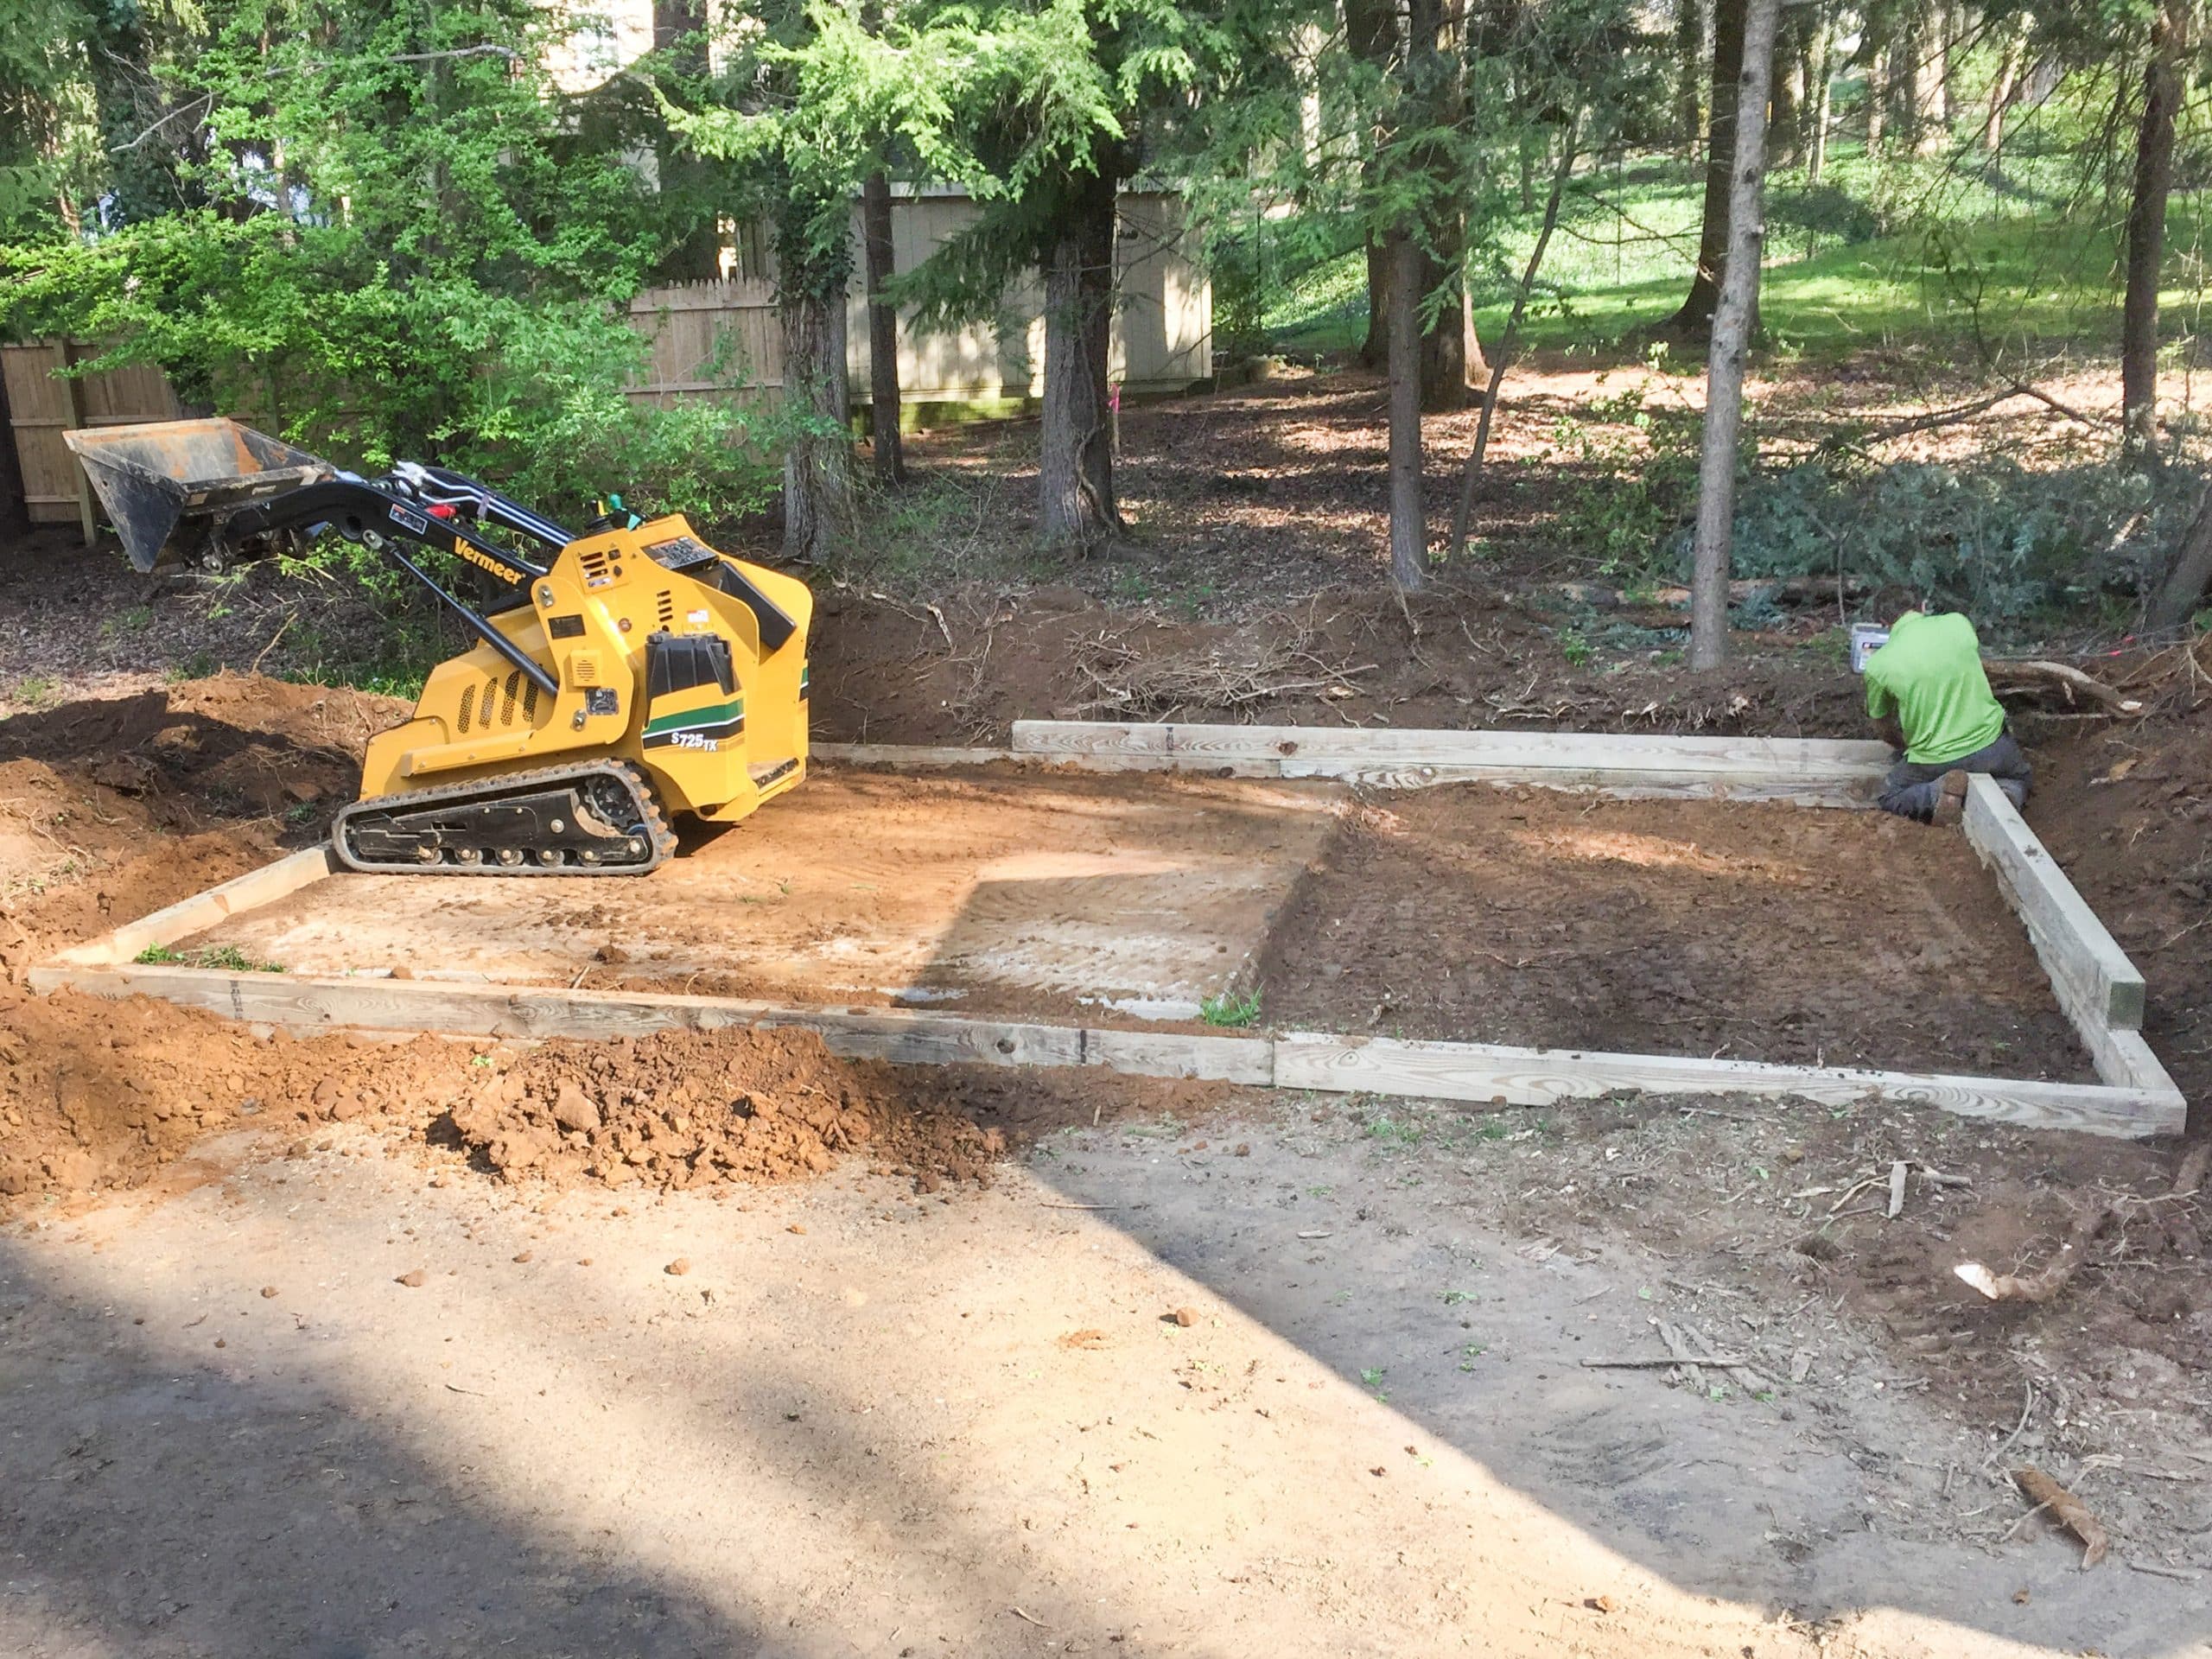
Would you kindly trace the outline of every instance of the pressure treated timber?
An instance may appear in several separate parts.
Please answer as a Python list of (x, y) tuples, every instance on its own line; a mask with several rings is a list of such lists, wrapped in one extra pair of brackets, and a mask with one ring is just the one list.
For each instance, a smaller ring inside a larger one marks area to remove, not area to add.
[(781, 1007), (730, 999), (368, 979), (336, 980), (136, 963), (104, 966), (52, 964), (31, 970), (32, 985), (41, 991), (67, 987), (105, 995), (152, 995), (244, 1021), (308, 1033), (340, 1029), (397, 1030), (529, 1039), (561, 1036), (594, 1039), (734, 1026), (798, 1027), (818, 1032), (834, 1053), (900, 1064), (1102, 1068), (1122, 1074), (1408, 1097), (1537, 1105), (1622, 1092), (1802, 1097), (1827, 1104), (1874, 1099), (1922, 1102), (1959, 1113), (2031, 1127), (2131, 1137), (2179, 1132), (2186, 1115), (2179, 1096), (2108, 1087), (1449, 1043), (1291, 1033), (1277, 1038), (1116, 1030), (984, 1020), (935, 1013)]
[[(2023, 918), (2104, 1083), (2092, 1085), (1304, 1033), (1270, 1038), (1061, 1026), (918, 1011), (793, 1007), (736, 999), (369, 978), (330, 979), (137, 963), (136, 957), (292, 894), (333, 873), (326, 850), (309, 849), (130, 924), (29, 970), (35, 989), (155, 995), (248, 1021), (302, 1030), (424, 1031), (527, 1039), (561, 1035), (590, 1038), (736, 1025), (799, 1027), (817, 1031), (837, 1053), (903, 1063), (1099, 1067), (1135, 1075), (1475, 1102), (1537, 1104), (1622, 1091), (1796, 1096), (1828, 1103), (1865, 1099), (1912, 1101), (2023, 1126), (2137, 1137), (2181, 1132), (2187, 1104), (2139, 1033), (2141, 978), (1991, 780), (1977, 778), (1968, 799), (1967, 830)], [(1647, 746), (1645, 766), (1726, 767), (1720, 783), (1823, 795), (1837, 775), (1878, 780), (1878, 745), (1635, 738), (1606, 742)], [(1109, 747), (1064, 753), (1021, 746), (1024, 728), (1103, 729), (1064, 722), (1019, 722), (1015, 751), (821, 745), (817, 753), (852, 765), (926, 767), (1003, 762), (1218, 769), (1213, 753), (1166, 745), (1160, 727), (1134, 741), (1164, 747), (1130, 756)], [(1339, 762), (1306, 747), (1299, 728), (1271, 728), (1279, 752), (1221, 764), (1281, 778), (1294, 766), (1306, 775), (1435, 780), (1427, 764)], [(1693, 770), (1654, 772), (1582, 752), (1583, 762), (1544, 769), (1621, 793), (1642, 792), (1632, 779), (1657, 776), (1662, 790), (1713, 782)], [(1334, 745), (1393, 738), (1553, 740), (1549, 734), (1341, 733), (1320, 731)], [(1174, 731), (1254, 734), (1268, 742), (1270, 728), (1179, 728)], [(1758, 776), (1762, 753), (1783, 772)]]
[(31, 983), (41, 992), (66, 987), (110, 996), (154, 995), (242, 1020), (304, 1033), (337, 1029), (401, 1030), (518, 1039), (638, 1037), (664, 1030), (707, 1030), (733, 1026), (805, 1028), (817, 1032), (837, 1054), (905, 1064), (1065, 1067), (1096, 1065), (1126, 1074), (1265, 1085), (1272, 1081), (1273, 1046), (1263, 1038), (1086, 1027), (983, 1019), (933, 1012), (794, 1007), (715, 997), (364, 978), (331, 979), (154, 964), (79, 965), (57, 963), (31, 969)]
[(60, 954), (57, 962), (94, 964), (130, 961), (150, 947), (166, 945), (219, 925), (232, 916), (275, 902), (327, 877), (336, 868), (326, 845), (300, 851), (193, 896)]
[(1654, 794), (1719, 794), (1854, 806), (1870, 805), (1891, 757), (1881, 743), (1823, 740), (1382, 728), (1275, 728), (1211, 724), (1020, 721), (1013, 728), (1013, 747), (1019, 755), (1103, 769), (1228, 771), (1236, 775), (1281, 778), (1333, 778), (1398, 788), (1472, 780), (1595, 788)]
[(1009, 749), (951, 746), (915, 746), (881, 744), (817, 742), (810, 745), (810, 757), (857, 767), (896, 770), (927, 770), (1006, 763), (1022, 759)]
[(1962, 1115), (2041, 1128), (2066, 1129), (2128, 1138), (2181, 1132), (2187, 1114), (2179, 1095), (2105, 1086), (1555, 1050), (1544, 1051), (1504, 1046), (1291, 1033), (1276, 1039), (1275, 1086), (1525, 1105), (1541, 1105), (1622, 1091), (1802, 1097), (1826, 1104), (1877, 1099), (1925, 1103)]
[(2061, 1001), (2077, 1023), (2122, 1030), (2140, 1029), (2146, 992), (2142, 976), (1993, 779), (1979, 774), (1971, 777), (1962, 822), (1967, 837), (2021, 917)]

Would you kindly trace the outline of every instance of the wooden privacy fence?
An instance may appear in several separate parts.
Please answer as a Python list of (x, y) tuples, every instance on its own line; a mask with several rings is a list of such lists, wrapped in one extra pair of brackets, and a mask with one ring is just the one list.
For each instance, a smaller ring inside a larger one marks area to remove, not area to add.
[(4, 374), (13, 437), (22, 474), (29, 515), (34, 523), (80, 523), (89, 541), (93, 527), (93, 499), (81, 470), (61, 438), (66, 429), (177, 418), (182, 410), (166, 377), (157, 367), (135, 366), (67, 378), (57, 372), (99, 355), (99, 346), (74, 340), (0, 346), (0, 374)]

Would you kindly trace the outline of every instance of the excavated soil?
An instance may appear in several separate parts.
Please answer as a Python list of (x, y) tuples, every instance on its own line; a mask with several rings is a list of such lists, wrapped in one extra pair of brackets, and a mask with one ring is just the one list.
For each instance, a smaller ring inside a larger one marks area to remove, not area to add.
[(397, 699), (226, 674), (212, 679), (16, 715), (0, 721), (0, 974), (11, 975), (59, 948), (182, 899), (321, 837), (334, 808), (353, 798), (365, 739), (407, 712)]
[[(2037, 756), (2041, 785), (2026, 813), (2030, 822), (2146, 979), (2145, 1035), (2193, 1105), (2192, 1134), (2212, 1130), (2212, 682), (2200, 671), (2171, 707), (2142, 721), (2121, 723), (2052, 746)], [(2212, 666), (2212, 640), (2197, 645), (2196, 656)]]
[(2018, 919), (1960, 836), (1874, 813), (1703, 801), (1615, 801), (1477, 785), (1430, 790), (1360, 810), (1302, 886), (1272, 937), (1262, 969), (1265, 1007), (1271, 1022), (1439, 1039), (2094, 1081)]
[(976, 1071), (900, 1068), (835, 1057), (812, 1033), (734, 1028), (598, 1043), (556, 1039), (526, 1050), (423, 1036), (397, 1044), (340, 1034), (297, 1039), (144, 997), (115, 1001), (71, 992), (41, 996), (0, 989), (0, 1207), (51, 1195), (139, 1186), (215, 1130), (263, 1128), (283, 1135), (362, 1119), (397, 1120), (410, 1134), (467, 1147), (481, 1166), (507, 1179), (663, 1187), (797, 1179), (828, 1169), (840, 1154), (857, 1150), (929, 1192), (949, 1181), (984, 1182), (995, 1159), (1050, 1128), (1144, 1111), (1197, 1108), (1221, 1091), (1175, 1084), (1135, 1092), (1083, 1072), (1020, 1080)]

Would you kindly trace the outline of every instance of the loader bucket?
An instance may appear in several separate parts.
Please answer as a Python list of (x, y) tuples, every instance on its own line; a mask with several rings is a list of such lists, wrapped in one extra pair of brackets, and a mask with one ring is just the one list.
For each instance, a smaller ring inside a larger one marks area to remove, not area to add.
[(135, 569), (150, 572), (163, 558), (184, 559), (207, 548), (209, 531), (231, 510), (331, 475), (329, 466), (311, 454), (228, 418), (209, 418), (76, 429), (63, 433), (65, 442), (82, 464)]

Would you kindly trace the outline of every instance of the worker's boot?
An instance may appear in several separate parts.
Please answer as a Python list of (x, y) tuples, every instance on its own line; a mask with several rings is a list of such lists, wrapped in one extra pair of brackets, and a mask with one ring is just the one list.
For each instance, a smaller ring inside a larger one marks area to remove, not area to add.
[(1968, 774), (1961, 770), (1953, 770), (1943, 774), (1939, 784), (1939, 791), (1932, 814), (1932, 822), (1938, 825), (1956, 825), (1961, 822), (1968, 787)]

